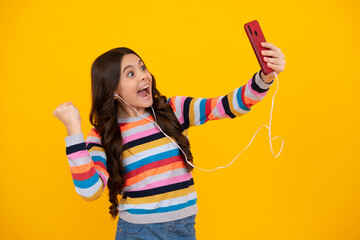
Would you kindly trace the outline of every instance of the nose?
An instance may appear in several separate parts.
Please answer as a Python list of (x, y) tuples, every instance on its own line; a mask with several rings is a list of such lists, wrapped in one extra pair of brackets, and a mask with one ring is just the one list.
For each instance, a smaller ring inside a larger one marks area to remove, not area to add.
[(140, 80), (144, 80), (146, 78), (146, 74), (144, 72), (140, 71), (139, 77), (140, 75)]

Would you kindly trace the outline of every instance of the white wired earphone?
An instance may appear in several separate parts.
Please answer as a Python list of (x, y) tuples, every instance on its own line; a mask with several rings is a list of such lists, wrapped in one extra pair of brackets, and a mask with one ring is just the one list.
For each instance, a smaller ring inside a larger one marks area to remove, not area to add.
[[(154, 122), (162, 133), (174, 143), (181, 151), (184, 154), (186, 162), (193, 167), (206, 172), (214, 171), (221, 168), (225, 168), (231, 165), (242, 152), (246, 150), (251, 143), (258, 132), (263, 126), (267, 127), (269, 131), (269, 139), (272, 155), (276, 158), (279, 156), (282, 150), (284, 142), (283, 138), (277, 136), (271, 139), (271, 125), (272, 115), (274, 100), (276, 93), (278, 89), (278, 80), (276, 72), (274, 71), (275, 76), (277, 81), (277, 88), (273, 96), (272, 103), (270, 118), (269, 126), (265, 125), (261, 125), (260, 127), (254, 135), (250, 142), (246, 147), (246, 148), (239, 153), (228, 165), (217, 167), (213, 169), (209, 170), (207, 169), (203, 169), (195, 166), (190, 162), (187, 159), (187, 157), (183, 150), (179, 147), (177, 143), (175, 142), (165, 133), (163, 131), (157, 123), (156, 116), (152, 106), (151, 107), (153, 113), (155, 118), (155, 122), (145, 117), (141, 116), (137, 110), (132, 106), (130, 105), (116, 93), (114, 93), (114, 96), (116, 96), (121, 99), (124, 103), (131, 107), (139, 116), (151, 122)], [(272, 144), (271, 140), (273, 140), (277, 138), (281, 138), (282, 140), (282, 145), (280, 150), (278, 154), (275, 156), (273, 152)]]

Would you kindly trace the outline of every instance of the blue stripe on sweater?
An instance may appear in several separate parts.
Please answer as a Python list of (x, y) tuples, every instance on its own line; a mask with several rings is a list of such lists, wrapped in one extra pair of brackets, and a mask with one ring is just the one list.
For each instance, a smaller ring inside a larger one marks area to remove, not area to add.
[(106, 159), (105, 159), (101, 156), (92, 156), (92, 159), (94, 162), (99, 161), (103, 163), (105, 167), (107, 167), (106, 163)]
[(200, 102), (200, 107), (199, 105), (200, 113), (200, 124), (204, 124), (206, 119), (205, 111), (206, 103), (207, 99), (202, 99)]
[(174, 149), (169, 151), (168, 151), (157, 154), (150, 156), (138, 161), (125, 166), (125, 173), (126, 173), (141, 167), (154, 162), (157, 161), (172, 157), (176, 156), (180, 154), (179, 149)]
[(249, 111), (251, 110), (244, 105), (246, 104), (244, 104), (241, 96), (242, 90), (243, 87), (242, 87), (240, 88), (239, 89), (236, 96), (237, 97), (237, 101), (239, 106), (242, 110)]
[(96, 183), (99, 179), (99, 177), (98, 173), (94, 172), (96, 173), (90, 178), (82, 181), (81, 180), (77, 180), (73, 179), (73, 181), (76, 187), (84, 189), (89, 188), (96, 184)]
[(197, 200), (197, 198), (194, 199), (189, 201), (188, 202), (172, 206), (166, 207), (162, 207), (155, 209), (147, 210), (149, 209), (128, 209), (127, 211), (131, 214), (147, 214), (162, 213), (174, 211), (182, 209), (196, 204)]

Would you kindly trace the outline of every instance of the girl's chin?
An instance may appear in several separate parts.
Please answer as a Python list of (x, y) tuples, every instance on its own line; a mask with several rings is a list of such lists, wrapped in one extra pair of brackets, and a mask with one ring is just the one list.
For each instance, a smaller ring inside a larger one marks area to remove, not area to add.
[(142, 104), (139, 104), (139, 107), (144, 108), (149, 108), (153, 105), (153, 101), (151, 101), (153, 100), (149, 101), (146, 103), (142, 102)]

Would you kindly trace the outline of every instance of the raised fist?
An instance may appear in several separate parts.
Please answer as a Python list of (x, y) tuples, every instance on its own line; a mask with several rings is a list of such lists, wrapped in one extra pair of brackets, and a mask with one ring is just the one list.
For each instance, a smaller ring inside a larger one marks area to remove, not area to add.
[(71, 100), (70, 102), (66, 102), (61, 104), (53, 111), (53, 115), (61, 121), (65, 126), (69, 135), (72, 135), (81, 132), (81, 120), (80, 116), (79, 111), (72, 103)]

